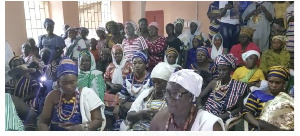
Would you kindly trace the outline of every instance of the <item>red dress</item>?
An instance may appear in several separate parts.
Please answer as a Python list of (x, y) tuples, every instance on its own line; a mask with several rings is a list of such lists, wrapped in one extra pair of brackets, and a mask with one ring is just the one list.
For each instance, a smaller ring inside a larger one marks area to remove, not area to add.
[(95, 59), (96, 62), (98, 62), (100, 57), (99, 55), (99, 51), (97, 49), (95, 50), (90, 49), (90, 51), (93, 55)]
[[(255, 43), (251, 42), (250, 42), (244, 51), (242, 51), (242, 45), (240, 44), (234, 45), (231, 49), (229, 54), (234, 54), (232, 55), (238, 59), (237, 61), (237, 65), (245, 66), (247, 64), (243, 61), (242, 56), (242, 54), (250, 50), (254, 50), (260, 53), (260, 49), (259, 48)], [(258, 60), (258, 64), (259, 66), (259, 62)]]
[(155, 40), (151, 42), (147, 39), (146, 42), (148, 46), (149, 52), (149, 71), (151, 71), (159, 62), (163, 62), (164, 56), (164, 51), (165, 51), (167, 47), (166, 40), (164, 37), (160, 37)]

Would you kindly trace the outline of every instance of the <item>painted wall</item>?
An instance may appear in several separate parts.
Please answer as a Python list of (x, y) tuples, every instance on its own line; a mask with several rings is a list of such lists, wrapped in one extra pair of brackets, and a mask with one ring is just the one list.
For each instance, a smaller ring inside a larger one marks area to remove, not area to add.
[(114, 20), (116, 22), (123, 22), (123, 8), (122, 1), (111, 1), (111, 6), (112, 20)]
[(49, 1), (49, 15), (51, 19), (55, 22), (54, 31), (55, 34), (59, 35), (63, 34), (63, 30), (62, 27), (64, 24), (64, 18), (63, 9), (63, 5), (62, 1)]
[(63, 7), (61, 8), (63, 8), (64, 22), (66, 24), (68, 24), (73, 27), (79, 27), (79, 18), (78, 11), (79, 13), (78, 8), (78, 1), (63, 1), (62, 3)]
[(26, 23), (25, 20), (24, 3), (21, 1), (6, 1), (5, 4), (5, 41), (7, 41), (10, 45), (14, 53), (15, 51), (16, 55), (21, 55), (21, 45), (26, 42), (27, 42)]
[[(201, 31), (207, 35), (208, 34), (209, 20), (206, 14), (206, 13), (208, 9), (208, 5), (212, 2), (208, 1), (198, 1), (200, 2), (194, 1), (185, 1), (187, 2), (179, 1), (146, 1), (146, 6), (145, 10), (147, 11), (164, 10), (164, 26), (169, 23), (173, 23), (179, 17), (184, 19), (185, 20), (197, 20), (197, 3), (198, 5), (198, 21), (201, 21), (202, 25), (201, 27)], [(167, 36), (166, 34), (165, 32), (165, 36)]]

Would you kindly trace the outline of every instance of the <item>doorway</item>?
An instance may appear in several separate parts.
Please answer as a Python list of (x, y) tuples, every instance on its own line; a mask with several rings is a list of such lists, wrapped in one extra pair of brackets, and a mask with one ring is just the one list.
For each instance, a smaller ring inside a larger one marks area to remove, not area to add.
[(164, 29), (165, 29), (164, 25), (165, 27), (164, 22), (164, 14), (163, 10), (158, 10), (156, 11), (146, 11), (145, 13), (145, 17), (148, 21), (149, 25), (152, 22), (157, 22), (159, 27), (158, 29), (159, 31), (158, 30), (158, 35), (164, 37)]

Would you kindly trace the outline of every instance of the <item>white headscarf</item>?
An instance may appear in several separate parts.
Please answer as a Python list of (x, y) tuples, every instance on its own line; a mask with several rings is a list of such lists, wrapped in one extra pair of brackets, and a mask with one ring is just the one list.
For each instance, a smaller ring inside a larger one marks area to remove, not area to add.
[(173, 72), (175, 69), (171, 67), (168, 63), (164, 62), (161, 62), (157, 64), (153, 69), (150, 76), (151, 78), (155, 78), (162, 79), (166, 81), (168, 81), (170, 76)]
[[(221, 35), (219, 34), (215, 34), (212, 39), (212, 44), (211, 42), (212, 46), (211, 55), (211, 59), (214, 60), (217, 56), (222, 55), (223, 51), (223, 39)], [(218, 51), (215, 45), (214, 46), (214, 41), (216, 36), (220, 36), (222, 40), (222, 42), (219, 48), (219, 49)]]
[(178, 37), (181, 41), (183, 41), (185, 45), (189, 44), (188, 49), (188, 50), (192, 48), (193, 38), (197, 35), (201, 35), (200, 29), (201, 25), (201, 22), (197, 21), (191, 21), (190, 24), (193, 23), (195, 23), (197, 26), (197, 28), (194, 34), (191, 34), (191, 32), (190, 28), (181, 35)]
[(250, 56), (254, 54), (254, 55), (258, 56), (258, 59), (260, 59), (260, 53), (254, 50), (250, 50), (242, 54), (242, 58), (244, 62), (245, 61), (246, 63), (246, 59)]
[[(121, 85), (123, 84), (122, 69), (125, 65), (126, 61), (125, 59), (123, 50), (122, 45), (118, 44), (116, 46), (115, 44), (112, 48), (111, 54), (112, 56), (113, 64), (115, 65), (115, 69), (112, 76), (112, 83), (115, 84), (121, 84)], [(120, 65), (117, 64), (115, 59), (114, 56), (114, 52), (113, 54), (114, 48), (121, 48), (123, 53), (122, 61), (121, 59)]]
[(203, 78), (198, 74), (193, 71), (193, 70), (188, 69), (184, 69), (176, 72), (171, 75), (169, 81), (174, 82), (180, 85), (188, 91), (192, 93), (195, 97), (198, 97), (200, 95), (203, 82)]

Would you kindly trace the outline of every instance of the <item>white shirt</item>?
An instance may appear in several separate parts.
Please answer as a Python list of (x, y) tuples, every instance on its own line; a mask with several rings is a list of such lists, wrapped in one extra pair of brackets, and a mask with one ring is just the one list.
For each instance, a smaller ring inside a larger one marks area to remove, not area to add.
[[(226, 23), (234, 25), (239, 24), (239, 19), (230, 19), (230, 9), (228, 9), (226, 13), (222, 18), (221, 16), (221, 21), (222, 23)], [(227, 3), (228, 5), (228, 1), (219, 1), (219, 9), (224, 8)]]
[[(86, 49), (87, 47), (85, 41), (82, 39), (80, 39), (77, 43), (77, 44), (73, 51), (73, 57), (76, 59), (78, 59), (80, 52), (82, 49)], [(71, 45), (77, 40), (73, 40), (73, 41), (72, 43), (70, 38), (66, 38), (68, 39), (65, 39), (65, 43), (66, 47), (64, 51), (65, 55), (67, 51), (70, 46)]]

